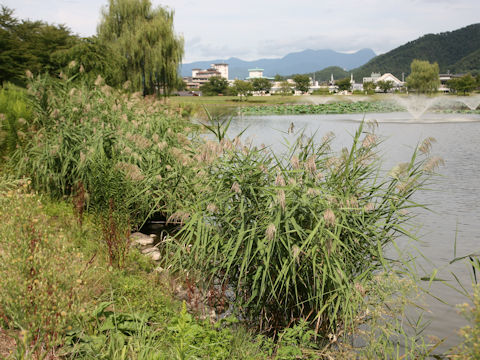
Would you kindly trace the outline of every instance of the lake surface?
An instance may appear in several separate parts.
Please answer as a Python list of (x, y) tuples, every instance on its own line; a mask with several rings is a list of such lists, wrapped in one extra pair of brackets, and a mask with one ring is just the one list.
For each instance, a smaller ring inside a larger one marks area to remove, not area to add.
[[(250, 116), (235, 118), (229, 130), (229, 135), (234, 136), (244, 129), (248, 127), (242, 138), (251, 138), (255, 145), (265, 144), (277, 152), (283, 151), (285, 142), (292, 142), (295, 136), (286, 132), (293, 121), (296, 131), (304, 129), (306, 135), (313, 135), (320, 140), (328, 132), (332, 131), (336, 136), (331, 148), (338, 151), (343, 147), (351, 144), (352, 136), (363, 118), (377, 121), (379, 126), (376, 133), (386, 140), (381, 146), (384, 169), (389, 170), (397, 163), (408, 161), (414, 147), (426, 137), (433, 136), (438, 142), (434, 144), (431, 154), (444, 158), (445, 164), (438, 171), (441, 176), (435, 178), (429, 190), (417, 194), (415, 198), (418, 202), (429, 205), (430, 212), (419, 210), (416, 220), (418, 226), (416, 233), (420, 240), (414, 244), (429, 260), (419, 259), (417, 263), (429, 271), (433, 268), (440, 269), (437, 277), (453, 280), (451, 270), (470, 288), (471, 280), (471, 271), (462, 261), (449, 265), (450, 260), (454, 259), (454, 242), (457, 237), (457, 257), (480, 251), (480, 115), (444, 114), (425, 113), (420, 120), (413, 120), (408, 113), (389, 113), (383, 114), (312, 115)], [(428, 296), (425, 300), (430, 311), (426, 317), (431, 323), (426, 333), (446, 339), (438, 350), (443, 352), (460, 341), (457, 335), (458, 329), (466, 324), (453, 305), (446, 305)], [(431, 291), (449, 304), (465, 303), (466, 298), (442, 284), (434, 282)]]

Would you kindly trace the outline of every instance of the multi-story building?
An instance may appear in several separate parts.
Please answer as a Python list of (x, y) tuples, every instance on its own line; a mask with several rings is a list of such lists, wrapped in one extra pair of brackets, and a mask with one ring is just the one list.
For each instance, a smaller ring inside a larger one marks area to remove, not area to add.
[(210, 68), (203, 70), (198, 68), (192, 69), (192, 77), (184, 77), (184, 81), (186, 82), (188, 88), (193, 89), (199, 89), (201, 85), (202, 85), (209, 81), (210, 78), (216, 76), (224, 78), (228, 80), (228, 64), (221, 63), (223, 64), (211, 64)]

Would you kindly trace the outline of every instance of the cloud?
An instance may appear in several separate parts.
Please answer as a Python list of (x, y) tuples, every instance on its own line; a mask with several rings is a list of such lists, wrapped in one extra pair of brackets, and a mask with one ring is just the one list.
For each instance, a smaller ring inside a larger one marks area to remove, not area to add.
[[(204, 1), (182, 0), (152, 0), (153, 6), (167, 6), (175, 10), (175, 30), (185, 38), (185, 58), (189, 61), (220, 58), (239, 57), (248, 60), (264, 57), (281, 57), (293, 51), (298, 51), (306, 48), (319, 49), (329, 48), (338, 51), (353, 51), (363, 48), (371, 48), (378, 53), (383, 53), (425, 34), (449, 31), (477, 22), (480, 11), (480, 0), (406, 0), (401, 2), (397, 0), (364, 0), (360, 3), (356, 0), (245, 0), (241, 1), (215, 0)], [(41, 19), (49, 22), (64, 23), (75, 32), (83, 36), (95, 34), (101, 6), (106, 5), (108, 0), (2, 0), (5, 5), (16, 10), (16, 16), (22, 18)]]

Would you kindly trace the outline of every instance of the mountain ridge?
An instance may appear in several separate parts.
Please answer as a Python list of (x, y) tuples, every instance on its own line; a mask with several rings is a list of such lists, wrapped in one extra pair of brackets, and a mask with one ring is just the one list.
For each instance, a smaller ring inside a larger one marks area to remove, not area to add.
[(352, 53), (343, 53), (328, 49), (313, 50), (311, 49), (306, 49), (302, 51), (290, 53), (280, 58), (269, 59), (265, 58), (250, 61), (246, 61), (235, 57), (231, 57), (227, 59), (218, 59), (206, 61), (199, 61), (190, 63), (182, 64), (181, 69), (182, 76), (191, 76), (191, 70), (195, 68), (205, 69), (214, 63), (225, 63), (229, 64), (229, 79), (248, 77), (248, 69), (257, 67), (265, 69), (264, 75), (273, 77), (277, 74), (283, 75), (287, 75), (295, 73), (303, 73), (314, 72), (320, 68), (324, 68), (330, 66), (339, 66), (346, 69), (352, 69), (361, 66), (377, 55), (370, 49), (361, 49)]

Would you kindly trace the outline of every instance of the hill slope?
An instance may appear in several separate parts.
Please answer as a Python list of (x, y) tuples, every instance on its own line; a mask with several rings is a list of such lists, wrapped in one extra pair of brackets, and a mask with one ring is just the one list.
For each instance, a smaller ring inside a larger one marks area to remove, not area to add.
[[(437, 62), (440, 68), (440, 72), (445, 72), (457, 68), (473, 66), (478, 66), (478, 57), (480, 54), (474, 55), (470, 55), (480, 49), (480, 22), (457, 30), (436, 34), (428, 34), (405, 44), (384, 54), (377, 56), (364, 65), (352, 71), (356, 79), (360, 79), (365, 76), (369, 76), (373, 72), (389, 72), (401, 79), (402, 71), (407, 75), (410, 71), (410, 64), (413, 59), (427, 60), (431, 62)], [(475, 69), (473, 68), (462, 69), (462, 71), (469, 71)], [(456, 63), (465, 58), (464, 62), (458, 64)]]
[(299, 52), (289, 54), (279, 59), (262, 59), (251, 61), (246, 61), (236, 58), (220, 59), (182, 64), (181, 70), (182, 76), (190, 76), (192, 69), (197, 68), (206, 69), (213, 63), (225, 63), (229, 64), (229, 79), (248, 77), (248, 69), (258, 67), (264, 69), (264, 76), (286, 75), (297, 73), (307, 73), (316, 71), (329, 66), (337, 66), (347, 69), (352, 69), (364, 64), (376, 55), (371, 49), (363, 49), (351, 54), (340, 53), (332, 50), (306, 50)]

